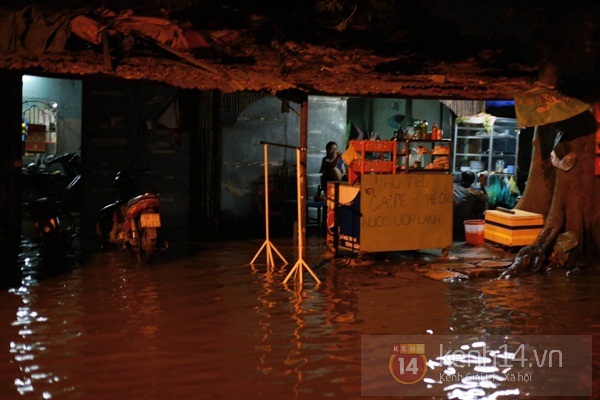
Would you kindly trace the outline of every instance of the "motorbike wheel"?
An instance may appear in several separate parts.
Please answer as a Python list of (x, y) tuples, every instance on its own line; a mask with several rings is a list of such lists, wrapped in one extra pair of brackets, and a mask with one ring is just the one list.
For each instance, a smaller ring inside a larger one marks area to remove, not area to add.
[(45, 222), (41, 225), (45, 226), (40, 233), (39, 239), (39, 243), (45, 271), (48, 272), (56, 272), (62, 270), (66, 263), (67, 258), (73, 252), (69, 241), (65, 236), (65, 232), (60, 232), (60, 226), (56, 227), (52, 224), (48, 222)]
[(96, 233), (100, 241), (101, 247), (104, 249), (109, 248), (111, 244), (110, 239), (110, 233), (112, 229), (112, 225), (113, 225), (111, 220), (99, 220), (96, 225)]
[(142, 229), (141, 236), (141, 248), (139, 252), (138, 251), (139, 260), (149, 266), (154, 260), (154, 255), (156, 247), (157, 239), (157, 230), (154, 228), (148, 228)]

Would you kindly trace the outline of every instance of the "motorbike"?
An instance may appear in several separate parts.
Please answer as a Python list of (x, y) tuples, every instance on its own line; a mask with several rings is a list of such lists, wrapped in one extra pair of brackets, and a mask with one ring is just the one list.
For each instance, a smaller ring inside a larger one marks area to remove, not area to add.
[(159, 231), (161, 227), (160, 202), (160, 195), (155, 193), (147, 193), (130, 198), (135, 182), (144, 170), (123, 170), (116, 174), (113, 183), (117, 186), (118, 196), (116, 201), (103, 207), (99, 212), (96, 232), (104, 249), (113, 245), (117, 245), (137, 256), (139, 261), (148, 265), (152, 263), (156, 252), (164, 250), (168, 247), (167, 242), (160, 237)]
[(46, 159), (45, 164), (46, 173), (57, 176), (59, 196), (67, 203), (67, 206), (73, 210), (78, 210), (81, 205), (81, 182), (82, 174), (81, 159), (79, 155), (75, 153), (65, 153)]
[[(78, 228), (74, 216), (77, 212), (74, 199), (77, 197), (74, 193), (79, 191), (79, 184), (81, 176), (78, 168), (73, 165), (79, 162), (79, 157), (72, 153), (59, 156), (53, 162), (49, 160), (43, 163), (33, 163), (22, 169), (22, 199), (25, 211), (27, 211), (35, 229), (35, 239), (40, 248), (45, 264), (52, 267), (60, 267), (68, 257), (73, 256), (75, 249), (73, 245), (78, 235)], [(64, 171), (72, 171), (67, 175)]]
[(25, 202), (31, 202), (38, 198), (46, 197), (60, 200), (67, 207), (73, 212), (78, 212), (81, 204), (81, 159), (76, 153), (65, 153), (57, 156), (48, 156), (43, 162), (31, 163), (22, 169), (23, 188), (22, 197)]
[(45, 262), (49, 265), (53, 265), (57, 266), (69, 256), (73, 251), (73, 242), (78, 236), (76, 224), (71, 214), (62, 207), (62, 203), (51, 198), (47, 197), (42, 197), (25, 204), (32, 218), (37, 236), (37, 242), (40, 247)]

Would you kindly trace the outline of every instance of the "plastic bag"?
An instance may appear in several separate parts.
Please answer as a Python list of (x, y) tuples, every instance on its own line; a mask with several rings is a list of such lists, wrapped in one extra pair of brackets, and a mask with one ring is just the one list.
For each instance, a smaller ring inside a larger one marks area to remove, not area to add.
[(501, 180), (498, 175), (491, 175), (489, 179), (489, 185), (485, 188), (488, 196), (488, 206), (491, 210), (497, 206), (501, 196), (502, 188), (502, 184)]
[(519, 189), (513, 176), (509, 178), (503, 178), (495, 174), (490, 176), (490, 185), (486, 189), (488, 196), (488, 205), (490, 209), (501, 207), (512, 209), (516, 205), (518, 196), (521, 194)]

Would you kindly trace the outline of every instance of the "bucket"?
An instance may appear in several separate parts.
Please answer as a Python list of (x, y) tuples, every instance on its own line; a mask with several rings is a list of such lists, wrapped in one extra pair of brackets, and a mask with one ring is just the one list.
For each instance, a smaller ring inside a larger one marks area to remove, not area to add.
[(465, 220), (464, 222), (465, 232), (465, 236), (467, 244), (475, 245), (479, 245), (484, 243), (484, 238), (485, 220)]

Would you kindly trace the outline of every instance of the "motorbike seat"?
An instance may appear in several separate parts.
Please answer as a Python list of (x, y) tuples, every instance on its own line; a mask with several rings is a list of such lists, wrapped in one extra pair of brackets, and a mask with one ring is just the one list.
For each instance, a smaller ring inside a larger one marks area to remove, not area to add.
[(130, 206), (135, 204), (143, 200), (149, 200), (151, 199), (160, 200), (160, 196), (158, 194), (150, 193), (147, 193), (140, 195), (133, 198), (128, 201), (127, 205)]

